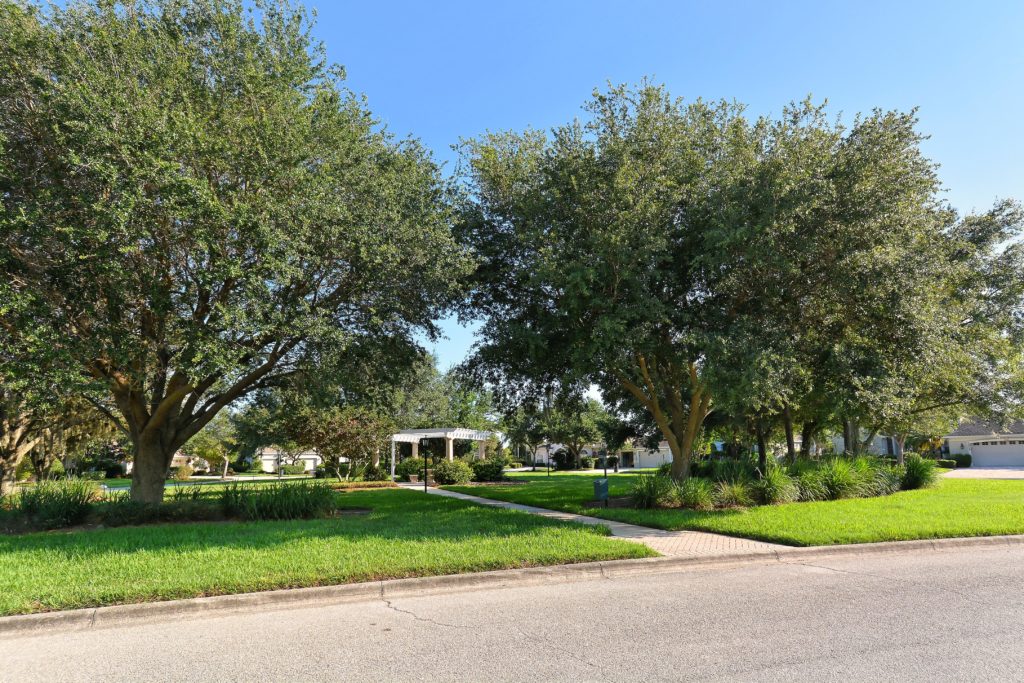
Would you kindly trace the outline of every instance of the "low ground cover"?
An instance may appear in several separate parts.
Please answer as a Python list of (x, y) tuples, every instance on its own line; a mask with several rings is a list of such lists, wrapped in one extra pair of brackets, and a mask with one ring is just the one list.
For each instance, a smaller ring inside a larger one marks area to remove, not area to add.
[(399, 489), (337, 493), (341, 509), (370, 512), (322, 519), (158, 525), (0, 537), (0, 615), (305, 586), (649, 556), (654, 554), (644, 545), (608, 538), (604, 529), (555, 522), (539, 517)]
[[(572, 512), (670, 530), (697, 530), (800, 546), (1024, 533), (1024, 481), (941, 479), (934, 488), (898, 492), (888, 496), (759, 506), (747, 508), (704, 510), (677, 508), (670, 509), (592, 508), (594, 474), (554, 473), (549, 477), (544, 474), (514, 473), (512, 477), (530, 482), (527, 486), (447, 487), (477, 496)], [(629, 496), (637, 474), (609, 475), (610, 496)]]

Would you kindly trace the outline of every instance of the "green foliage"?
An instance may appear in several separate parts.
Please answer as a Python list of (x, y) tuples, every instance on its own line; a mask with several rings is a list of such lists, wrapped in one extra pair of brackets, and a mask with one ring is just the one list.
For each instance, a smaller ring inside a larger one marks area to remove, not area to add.
[(717, 506), (722, 507), (745, 507), (754, 504), (754, 497), (752, 489), (752, 484), (746, 480), (724, 481), (717, 481), (714, 487), (714, 499)]
[(571, 452), (565, 449), (561, 449), (551, 454), (551, 458), (554, 464), (554, 469), (559, 470), (572, 470), (576, 469), (576, 464), (575, 459)]
[(586, 470), (593, 469), (595, 465), (595, 459), (590, 456), (582, 456), (580, 459), (580, 468)]
[(467, 463), (460, 460), (444, 460), (433, 467), (433, 476), (435, 481), (441, 485), (450, 485), (468, 483), (472, 478), (474, 473), (472, 469)]
[(957, 468), (969, 468), (972, 464), (972, 458), (970, 453), (958, 453), (953, 454), (951, 457), (955, 462)]
[(424, 458), (413, 458), (409, 457), (402, 460), (397, 463), (395, 468), (396, 478), (405, 481), (409, 481), (409, 475), (418, 475), (422, 479), (424, 468)]
[(296, 463), (294, 464), (282, 464), (279, 469), (281, 474), (286, 475), (300, 475), (306, 473), (306, 468), (304, 463)]
[(369, 465), (363, 470), (362, 477), (363, 481), (382, 481), (389, 480), (390, 476), (389, 472), (384, 468), (380, 466), (376, 466)]
[(676, 496), (682, 507), (698, 510), (709, 510), (714, 508), (715, 502), (715, 493), (713, 484), (705, 478), (691, 477), (677, 485)]
[(666, 476), (644, 474), (639, 476), (633, 481), (630, 492), (635, 507), (645, 509), (671, 506), (678, 502), (676, 487), (672, 479)]
[(99, 508), (99, 516), (103, 525), (108, 527), (131, 526), (153, 523), (160, 519), (160, 504), (147, 503), (142, 501), (133, 501), (126, 493), (118, 493), (107, 497), (104, 502)]
[(50, 466), (47, 474), (47, 478), (52, 479), (62, 479), (66, 478), (66, 471), (63, 463), (59, 460), (55, 459)]
[(958, 462), (954, 459), (937, 459), (933, 462), (935, 462), (936, 467), (954, 469), (958, 467)]
[(932, 486), (938, 481), (938, 475), (934, 461), (923, 458), (915, 454), (908, 454), (905, 459), (905, 469), (901, 483), (901, 487), (905, 490), (910, 490), (924, 488)]
[(375, 367), (365, 380), (408, 365), (419, 334), (433, 335), (436, 320), (461, 297), (462, 276), (473, 263), (451, 235), (450, 184), (417, 140), (394, 140), (344, 83), (344, 70), (326, 60), (324, 47), (313, 37), (312, 14), (285, 1), (154, 2), (58, 4), (44, 12), (15, 10), (7, 2), (0, 13), (0, 74), (0, 179), (4, 208), (0, 215), (0, 254), (4, 254), (4, 289), (14, 274), (34, 305), (4, 312), (4, 331), (23, 337), (42, 327), (63, 363), (110, 391), (104, 400), (132, 434), (160, 432), (159, 442), (135, 443), (136, 497), (156, 498), (167, 458), (229, 403), (300, 373), (346, 377)]
[(45, 481), (21, 490), (16, 501), (17, 510), (35, 525), (47, 529), (67, 527), (82, 523), (86, 520), (97, 497), (98, 489), (94, 483), (80, 480), (62, 480), (58, 481)]
[(769, 468), (767, 472), (751, 483), (751, 487), (754, 499), (760, 504), (767, 505), (793, 502), (800, 499), (800, 490), (797, 484), (789, 474), (780, 468)]
[(171, 478), (175, 481), (183, 482), (188, 480), (193, 476), (194, 472), (192, 466), (188, 464), (184, 464), (174, 469), (171, 474)]
[(299, 482), (299, 483), (265, 486), (256, 486), (240, 484), (227, 485), (221, 492), (221, 505), (226, 516), (248, 520), (280, 520), (309, 518), (325, 516), (336, 508), (336, 495), (327, 484), (319, 482)]
[(817, 469), (821, 484), (826, 492), (826, 499), (831, 500), (860, 497), (866, 495), (868, 491), (863, 471), (855, 467), (849, 459), (837, 457), (824, 460)]
[(476, 461), (472, 462), (473, 476), (473, 480), (480, 482), (493, 482), (502, 480), (504, 477), (504, 470), (505, 464), (503, 460), (491, 459)]

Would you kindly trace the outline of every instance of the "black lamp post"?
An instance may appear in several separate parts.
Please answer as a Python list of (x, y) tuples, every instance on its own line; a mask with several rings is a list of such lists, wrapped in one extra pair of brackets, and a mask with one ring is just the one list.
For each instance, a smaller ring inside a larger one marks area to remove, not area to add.
[(424, 493), (427, 493), (428, 467), (428, 461), (429, 453), (425, 449), (429, 442), (428, 438), (420, 438), (420, 446), (424, 451), (424, 474), (423, 479)]

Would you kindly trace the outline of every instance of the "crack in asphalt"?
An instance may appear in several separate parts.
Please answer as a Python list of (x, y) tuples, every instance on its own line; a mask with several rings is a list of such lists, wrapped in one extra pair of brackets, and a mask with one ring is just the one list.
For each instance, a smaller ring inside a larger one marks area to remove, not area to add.
[(428, 618), (419, 616), (412, 611), (399, 608), (393, 605), (392, 601), (381, 598), (386, 607), (396, 612), (410, 616), (415, 620), (443, 627), (466, 630), (472, 627), (460, 625), (441, 622)]
[[(782, 560), (782, 564), (796, 565), (827, 570), (832, 572), (880, 579), (889, 582), (899, 581), (930, 589), (932, 588), (931, 584), (904, 577), (896, 577), (860, 571), (840, 569), (835, 567), (804, 562)], [(988, 606), (990, 603), (978, 599), (973, 595), (954, 589), (946, 588), (944, 592), (955, 594), (968, 601), (977, 604)]]

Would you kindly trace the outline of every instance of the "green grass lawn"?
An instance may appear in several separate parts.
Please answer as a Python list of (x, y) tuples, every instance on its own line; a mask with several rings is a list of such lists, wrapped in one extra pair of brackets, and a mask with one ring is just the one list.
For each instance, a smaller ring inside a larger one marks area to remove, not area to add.
[(342, 506), (373, 509), (368, 515), (345, 515), (332, 519), (274, 522), (238, 522), (170, 524), (70, 532), (53, 532), (0, 537), (0, 615), (305, 586), (325, 585), (394, 578), (649, 556), (655, 554), (643, 545), (607, 538), (604, 529), (557, 523), (539, 517), (401, 490), (379, 490), (339, 493)]
[[(903, 492), (885, 497), (756, 507), (745, 510), (720, 510), (704, 512), (680, 509), (643, 510), (586, 508), (584, 504), (592, 499), (594, 473), (553, 475), (513, 474), (514, 478), (527, 480), (529, 484), (504, 487), (447, 487), (478, 496), (579, 513), (669, 530), (699, 530), (799, 546), (844, 544), (885, 541), (1024, 533), (1024, 481), (941, 479), (936, 488)], [(628, 494), (633, 474), (610, 475), (609, 487), (611, 496)]]

